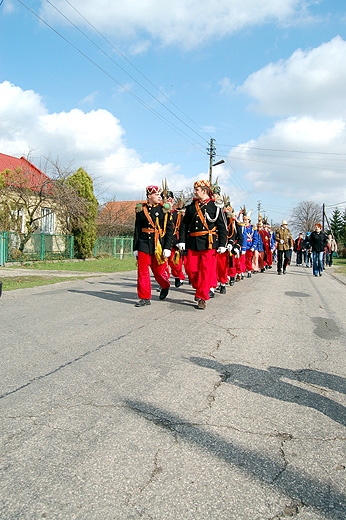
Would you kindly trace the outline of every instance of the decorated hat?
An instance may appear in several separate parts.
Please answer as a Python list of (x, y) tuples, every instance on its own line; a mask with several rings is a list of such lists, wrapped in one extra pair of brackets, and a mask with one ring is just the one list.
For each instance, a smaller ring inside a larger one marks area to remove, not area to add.
[(241, 211), (241, 212), (243, 216), (243, 222), (245, 219), (249, 219), (247, 220), (251, 221), (251, 215), (252, 211), (247, 212), (245, 205), (244, 206)]
[(194, 183), (194, 188), (202, 187), (203, 188), (208, 188), (210, 191), (211, 186), (209, 181), (205, 180), (199, 180)]
[(287, 225), (288, 224), (286, 220), (285, 219), (281, 221), (283, 222), (280, 224), (284, 225)]
[(161, 193), (161, 195), (162, 199), (166, 201), (167, 200), (172, 200), (173, 202), (174, 197), (174, 193), (172, 191), (168, 190), (163, 190)]
[(175, 202), (176, 208), (178, 212), (182, 212), (185, 211), (186, 199), (186, 198), (183, 191), (182, 191), (175, 195)]
[(221, 189), (218, 183), (218, 177), (215, 182), (216, 183), (211, 184), (210, 187), (213, 195), (216, 196), (220, 196), (221, 194)]
[(160, 194), (161, 190), (159, 187), (159, 186), (154, 185), (150, 185), (146, 187), (146, 195), (148, 196), (154, 194)]
[(170, 199), (172, 202), (174, 198), (174, 193), (170, 190), (169, 190), (168, 186), (167, 179), (164, 179), (162, 182), (162, 187), (161, 196), (164, 201), (168, 201)]

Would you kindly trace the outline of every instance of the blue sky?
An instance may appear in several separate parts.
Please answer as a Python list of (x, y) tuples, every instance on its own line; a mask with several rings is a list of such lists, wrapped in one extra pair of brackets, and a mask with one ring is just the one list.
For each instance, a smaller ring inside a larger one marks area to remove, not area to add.
[(178, 191), (190, 188), (196, 179), (208, 177), (209, 159), (206, 151), (211, 137), (215, 140), (216, 160), (224, 159), (225, 163), (213, 169), (213, 178), (218, 177), (222, 192), (228, 194), (236, 210), (243, 205), (256, 213), (259, 200), (263, 211), (274, 223), (288, 217), (293, 207), (305, 200), (326, 204), (329, 214), (337, 204), (341, 210), (346, 206), (346, 66), (346, 6), (341, 1), (257, 0), (103, 0), (3, 0), (0, 6), (0, 153), (17, 156), (23, 155), (48, 173), (50, 163), (57, 163), (63, 171), (72, 171), (81, 166), (93, 177), (98, 200), (134, 200), (143, 197), (146, 184), (160, 184), (165, 177), (171, 190)]

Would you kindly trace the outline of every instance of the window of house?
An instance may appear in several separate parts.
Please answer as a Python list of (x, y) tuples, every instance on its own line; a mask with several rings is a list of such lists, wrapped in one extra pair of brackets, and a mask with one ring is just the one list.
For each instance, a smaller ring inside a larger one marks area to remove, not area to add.
[(53, 234), (54, 233), (55, 223), (55, 217), (54, 213), (51, 208), (42, 208), (41, 211), (41, 233), (49, 234)]

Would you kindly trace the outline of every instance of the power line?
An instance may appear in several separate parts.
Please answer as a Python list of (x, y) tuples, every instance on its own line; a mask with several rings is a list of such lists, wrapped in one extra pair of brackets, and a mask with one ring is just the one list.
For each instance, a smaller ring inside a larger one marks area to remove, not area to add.
[(346, 204), (346, 201), (342, 201), (344, 202), (340, 202), (338, 203), (325, 205), (326, 208), (332, 208), (337, 206)]
[[(183, 111), (163, 92), (137, 67), (111, 42), (83, 15), (80, 11), (69, 2), (69, 0), (64, 0), (95, 32), (113, 49), (137, 72), (156, 90), (183, 115), (209, 138), (210, 138), (209, 134), (201, 128)], [(112, 60), (115, 64), (121, 68), (133, 80), (132, 76), (113, 60)], [(144, 88), (140, 83), (135, 80), (142, 88)]]
[(30, 12), (55, 33), (91, 63), (118, 85), (126, 92), (130, 95), (168, 126), (181, 136), (185, 138), (191, 144), (195, 143), (198, 147), (202, 147), (202, 145), (179, 128), (165, 117), (151, 107), (140, 98), (124, 85), (119, 82), (116, 78), (97, 63), (68, 39), (53, 27), (34, 11), (29, 7), (21, 0), (17, 0), (20, 4)]
[(330, 152), (305, 151), (301, 150), (280, 149), (255, 147), (249, 145), (245, 145), (223, 144), (219, 144), (220, 147), (231, 148), (244, 148), (250, 150), (266, 151), (275, 152), (282, 152), (302, 154), (321, 155), (333, 155), (337, 156), (346, 157), (346, 153)]
[[(256, 159), (251, 159), (247, 157), (240, 157), (232, 154), (232, 151), (229, 156), (231, 158), (238, 161), (265, 164), (270, 164), (280, 166), (285, 166), (301, 168), (317, 169), (320, 170), (322, 165), (317, 165), (306, 163), (283, 162), (283, 159), (279, 162), (274, 161), (263, 158), (261, 160), (260, 158)], [(330, 166), (334, 171), (338, 171), (342, 172), (346, 171), (344, 167)]]
[[(54, 6), (50, 0), (46, 0), (49, 5), (50, 5), (67, 21), (79, 32), (93, 45), (109, 59), (132, 80), (167, 111), (180, 122), (193, 132), (200, 138), (205, 139), (190, 126), (186, 123), (163, 103), (138, 81), (130, 74), (119, 64), (105, 51), (85, 33), (63, 13), (55, 6)], [(76, 9), (72, 5), (68, 0), (64, 0), (97, 32), (97, 33), (103, 37), (101, 33)], [(169, 98), (162, 93), (159, 88), (151, 83), (158, 91), (158, 92), (169, 100)], [(106, 38), (104, 38), (106, 42), (110, 44), (114, 49), (118, 51)], [(131, 63), (128, 59), (127, 63)], [(146, 80), (145, 76), (143, 76)]]

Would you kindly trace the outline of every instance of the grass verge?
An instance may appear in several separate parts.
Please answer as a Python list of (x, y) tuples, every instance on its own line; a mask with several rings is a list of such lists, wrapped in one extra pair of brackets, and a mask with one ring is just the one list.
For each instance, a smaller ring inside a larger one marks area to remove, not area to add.
[(338, 259), (333, 259), (333, 266), (334, 266), (337, 273), (346, 275), (346, 259), (342, 258), (336, 258)]
[(107, 273), (129, 271), (137, 269), (134, 257), (120, 259), (116, 259), (111, 257), (105, 257), (105, 258), (85, 260), (81, 261), (72, 261), (68, 260), (64, 261), (56, 261), (52, 262), (44, 261), (31, 262), (19, 264), (7, 265), (6, 268), (17, 269), (31, 269), (36, 271), (39, 270), (66, 271), (96, 273)]
[(3, 285), (2, 287), (3, 291), (9, 291), (19, 289), (32, 288), (37, 286), (41, 286), (59, 283), (59, 282), (75, 280), (84, 278), (83, 276), (79, 276), (75, 277), (71, 276), (65, 277), (54, 277), (40, 276), (34, 275), (36, 276), (4, 277), (1, 278)]
[[(27, 269), (35, 271), (35, 275), (31, 276), (27, 274), (15, 276), (2, 275), (0, 268), (0, 279), (3, 283), (3, 291), (8, 291), (23, 288), (29, 288), (57, 283), (68, 280), (75, 280), (84, 278), (83, 273), (91, 274), (122, 272), (136, 270), (136, 263), (134, 257), (126, 258), (121, 260), (110, 257), (78, 261), (32, 262), (10, 265), (5, 265), (6, 269), (9, 268), (14, 271), (20, 269)], [(52, 271), (80, 272), (82, 275), (74, 276), (55, 276), (51, 274), (42, 276), (36, 273), (40, 271)]]

